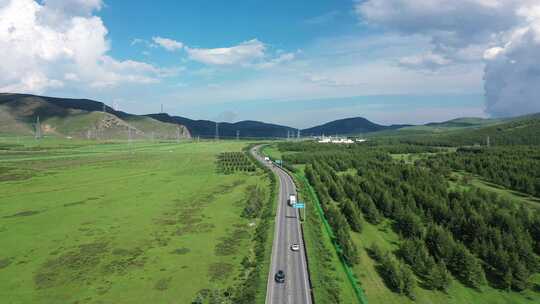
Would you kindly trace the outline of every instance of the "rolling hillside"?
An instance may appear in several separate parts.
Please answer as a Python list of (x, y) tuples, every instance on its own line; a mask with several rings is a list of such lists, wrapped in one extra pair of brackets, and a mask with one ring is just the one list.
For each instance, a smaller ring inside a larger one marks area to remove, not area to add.
[(483, 120), (480, 124), (458, 127), (454, 124), (443, 123), (443, 127), (440, 125), (436, 127), (430, 126), (420, 126), (408, 127), (397, 130), (377, 132), (369, 136), (383, 140), (387, 140), (419, 144), (449, 146), (470, 145), (485, 145), (489, 136), (490, 145), (540, 145), (540, 113), (530, 115), (496, 120)]
[(100, 102), (84, 99), (73, 99), (46, 97), (23, 94), (5, 94), (0, 94), (0, 133), (18, 135), (30, 135), (34, 134), (36, 120), (39, 115), (42, 133), (46, 135), (66, 136), (80, 138), (93, 138), (106, 139), (127, 138), (130, 131), (132, 138), (151, 138), (174, 139), (180, 134), (180, 138), (190, 138), (189, 130), (183, 125), (168, 123), (164, 123), (145, 116), (140, 116), (114, 110)]
[[(287, 132), (296, 135), (297, 129), (285, 126), (255, 121), (239, 121), (241, 122), (232, 123), (220, 122), (218, 126), (219, 130), (219, 136), (222, 138), (235, 138), (238, 130), (240, 138), (287, 138)], [(160, 113), (158, 114), (150, 114), (145, 116), (164, 122), (181, 124), (187, 127), (192, 135), (193, 136), (199, 136), (205, 138), (214, 138), (216, 133), (216, 122), (207, 120), (193, 120), (188, 118), (177, 116), (171, 116), (165, 113)]]
[(328, 135), (332, 135), (336, 134), (341, 135), (349, 135), (374, 132), (385, 130), (390, 130), (397, 129), (407, 126), (405, 125), (399, 125), (385, 126), (376, 124), (364, 118), (360, 117), (356, 117), (354, 118), (350, 118), (337, 120), (318, 126), (302, 130), (302, 134), (307, 135), (319, 136), (324, 134)]

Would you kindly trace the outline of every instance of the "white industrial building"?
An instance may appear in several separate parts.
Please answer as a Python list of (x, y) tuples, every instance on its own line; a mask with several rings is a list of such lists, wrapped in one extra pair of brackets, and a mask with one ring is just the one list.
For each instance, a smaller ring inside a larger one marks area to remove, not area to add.
[(317, 142), (320, 143), (324, 143), (343, 144), (351, 144), (356, 143), (354, 142), (361, 143), (367, 141), (366, 139), (355, 139), (355, 140), (343, 137), (325, 137), (324, 135), (321, 137), (319, 137)]

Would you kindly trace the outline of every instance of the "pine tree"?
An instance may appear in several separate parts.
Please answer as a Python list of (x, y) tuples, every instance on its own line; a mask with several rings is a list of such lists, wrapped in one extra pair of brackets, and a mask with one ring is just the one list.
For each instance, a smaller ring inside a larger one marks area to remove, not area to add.
[(451, 280), (451, 276), (446, 267), (445, 263), (441, 261), (434, 265), (429, 272), (428, 276), (426, 278), (426, 282), (430, 288), (435, 289), (446, 292), (450, 285)]
[(352, 230), (358, 233), (362, 231), (362, 225), (363, 220), (362, 219), (362, 215), (359, 210), (356, 204), (353, 204), (351, 200), (347, 199), (342, 203), (342, 212), (345, 216)]

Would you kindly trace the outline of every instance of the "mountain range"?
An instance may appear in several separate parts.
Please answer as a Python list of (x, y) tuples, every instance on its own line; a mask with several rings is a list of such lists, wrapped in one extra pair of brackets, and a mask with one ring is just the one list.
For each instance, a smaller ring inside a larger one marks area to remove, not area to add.
[(81, 138), (95, 138), (106, 139), (131, 137), (136, 138), (174, 139), (195, 137), (214, 138), (217, 132), (220, 138), (279, 138), (296, 137), (299, 131), (302, 136), (341, 135), (391, 134), (428, 133), (444, 132), (453, 130), (485, 128), (511, 121), (510, 119), (459, 118), (444, 122), (430, 123), (418, 126), (408, 125), (393, 125), (387, 126), (374, 123), (363, 117), (356, 117), (336, 120), (309, 128), (300, 130), (286, 126), (249, 120), (232, 123), (206, 120), (195, 120), (179, 116), (174, 116), (164, 113), (137, 115), (115, 110), (102, 102), (85, 99), (76, 99), (49, 97), (23, 94), (0, 93), (0, 134), (12, 134), (29, 135), (34, 134), (37, 118), (39, 117), (42, 132), (46, 135), (54, 135)]

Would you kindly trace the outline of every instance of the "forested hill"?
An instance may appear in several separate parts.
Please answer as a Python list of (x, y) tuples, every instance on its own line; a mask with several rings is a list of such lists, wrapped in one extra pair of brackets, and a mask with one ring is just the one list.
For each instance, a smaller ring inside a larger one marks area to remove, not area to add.
[(398, 129), (406, 125), (399, 125), (385, 126), (374, 123), (362, 117), (355, 117), (351, 118), (337, 120), (321, 125), (306, 129), (302, 130), (302, 134), (311, 136), (332, 135), (336, 134), (341, 135), (357, 134), (373, 132), (392, 129)]
[(473, 145), (486, 145), (489, 137), (489, 145), (540, 145), (540, 113), (528, 115), (510, 119), (506, 119), (499, 123), (473, 129), (469, 128), (437, 134), (411, 135), (402, 134), (399, 141), (418, 144), (450, 146)]
[[(255, 121), (248, 121), (250, 120), (233, 123), (221, 122), (218, 123), (219, 135), (222, 138), (235, 138), (238, 132), (239, 136), (243, 138), (286, 138), (288, 133), (292, 135), (296, 135), (297, 129), (285, 126)], [(157, 114), (149, 114), (145, 116), (164, 122), (183, 124), (187, 127), (193, 136), (199, 136), (205, 138), (213, 138), (216, 133), (216, 122), (208, 120), (194, 120), (179, 116), (171, 116), (165, 113), (161, 113)]]

